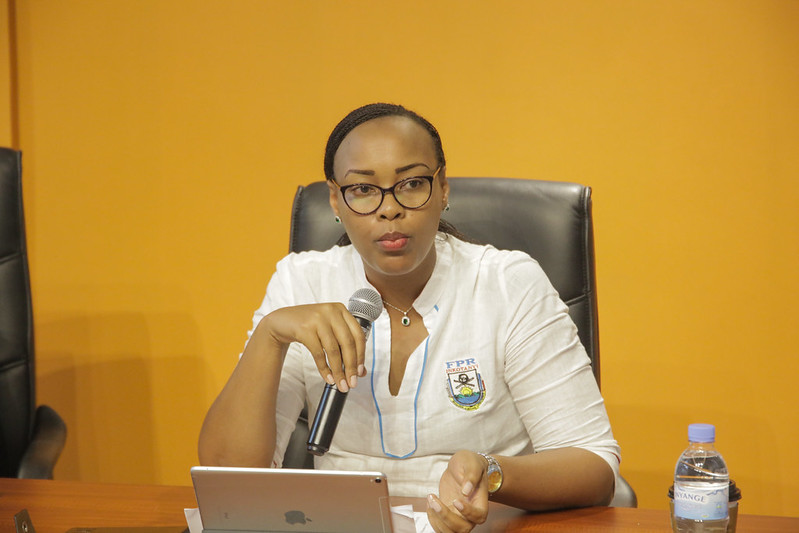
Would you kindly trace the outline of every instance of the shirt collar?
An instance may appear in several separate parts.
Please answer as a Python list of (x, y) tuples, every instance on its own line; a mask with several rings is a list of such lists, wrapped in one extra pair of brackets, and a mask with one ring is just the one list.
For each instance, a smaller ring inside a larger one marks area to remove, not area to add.
[(435, 306), (440, 300), (442, 295), (451, 276), (450, 272), (453, 260), (453, 253), (451, 243), (451, 237), (439, 231), (435, 239), (436, 253), (436, 262), (433, 273), (419, 296), (414, 303), (414, 307), (418, 313), (424, 316), (431, 312)]

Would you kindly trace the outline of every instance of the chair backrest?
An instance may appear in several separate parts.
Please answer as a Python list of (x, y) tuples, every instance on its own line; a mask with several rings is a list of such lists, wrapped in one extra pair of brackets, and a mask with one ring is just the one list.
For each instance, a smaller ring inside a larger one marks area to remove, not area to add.
[[(447, 178), (450, 185), (450, 209), (443, 217), (464, 234), (476, 240), (503, 249), (522, 250), (537, 260), (569, 308), (569, 314), (577, 326), (580, 339), (589, 355), (596, 380), (600, 383), (600, 369), (591, 189), (574, 183), (498, 178)], [(342, 232), (341, 227), (333, 222), (333, 214), (328, 202), (329, 194), (326, 182), (315, 182), (306, 187), (299, 187), (294, 199), (291, 222), (290, 251), (325, 250), (337, 242)], [(309, 433), (307, 419), (301, 415), (284, 457), (284, 467), (313, 468), (312, 456), (304, 448)], [(637, 507), (637, 498), (633, 489), (623, 477), (618, 477), (612, 506)]]
[[(591, 189), (575, 183), (499, 178), (448, 178), (450, 189), (450, 210), (442, 217), (464, 234), (480, 242), (493, 245), (498, 248), (524, 251), (537, 260), (568, 307), (570, 315), (577, 326), (580, 339), (589, 355), (597, 382), (600, 378)], [(326, 182), (316, 182), (297, 189), (292, 210), (290, 244), (290, 251), (326, 250), (336, 243), (342, 233), (341, 226), (334, 223)]]
[(21, 187), (21, 157), (19, 152), (5, 148), (0, 148), (0, 477), (15, 477), (21, 459), (31, 437), (35, 404), (35, 393), (33, 359), (33, 325)]

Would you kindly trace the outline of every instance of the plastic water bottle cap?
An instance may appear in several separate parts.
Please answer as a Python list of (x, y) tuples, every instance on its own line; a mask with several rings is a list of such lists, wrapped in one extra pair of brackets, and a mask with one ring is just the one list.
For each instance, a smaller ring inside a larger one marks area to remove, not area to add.
[(690, 424), (688, 428), (688, 440), (691, 442), (715, 442), (715, 427), (710, 424)]

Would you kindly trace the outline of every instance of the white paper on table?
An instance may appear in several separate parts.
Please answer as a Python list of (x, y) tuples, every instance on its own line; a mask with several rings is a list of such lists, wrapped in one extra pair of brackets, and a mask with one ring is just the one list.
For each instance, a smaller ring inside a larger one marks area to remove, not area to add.
[(203, 533), (203, 526), (198, 508), (185, 508), (184, 512), (190, 533)]
[(434, 533), (432, 526), (430, 524), (426, 513), (413, 511), (413, 507), (410, 505), (403, 505), (401, 506), (397, 506), (391, 507), (391, 512), (401, 516), (413, 519), (415, 527), (416, 533)]

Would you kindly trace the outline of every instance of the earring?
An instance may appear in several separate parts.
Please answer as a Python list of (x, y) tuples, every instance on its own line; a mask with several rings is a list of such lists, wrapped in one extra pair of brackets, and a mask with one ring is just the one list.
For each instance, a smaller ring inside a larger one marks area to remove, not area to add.
[(341, 220), (339, 216), (336, 215), (334, 218), (336, 224), (341, 224)]
[(447, 203), (444, 209), (444, 211), (450, 211), (450, 207), (449, 203)]

